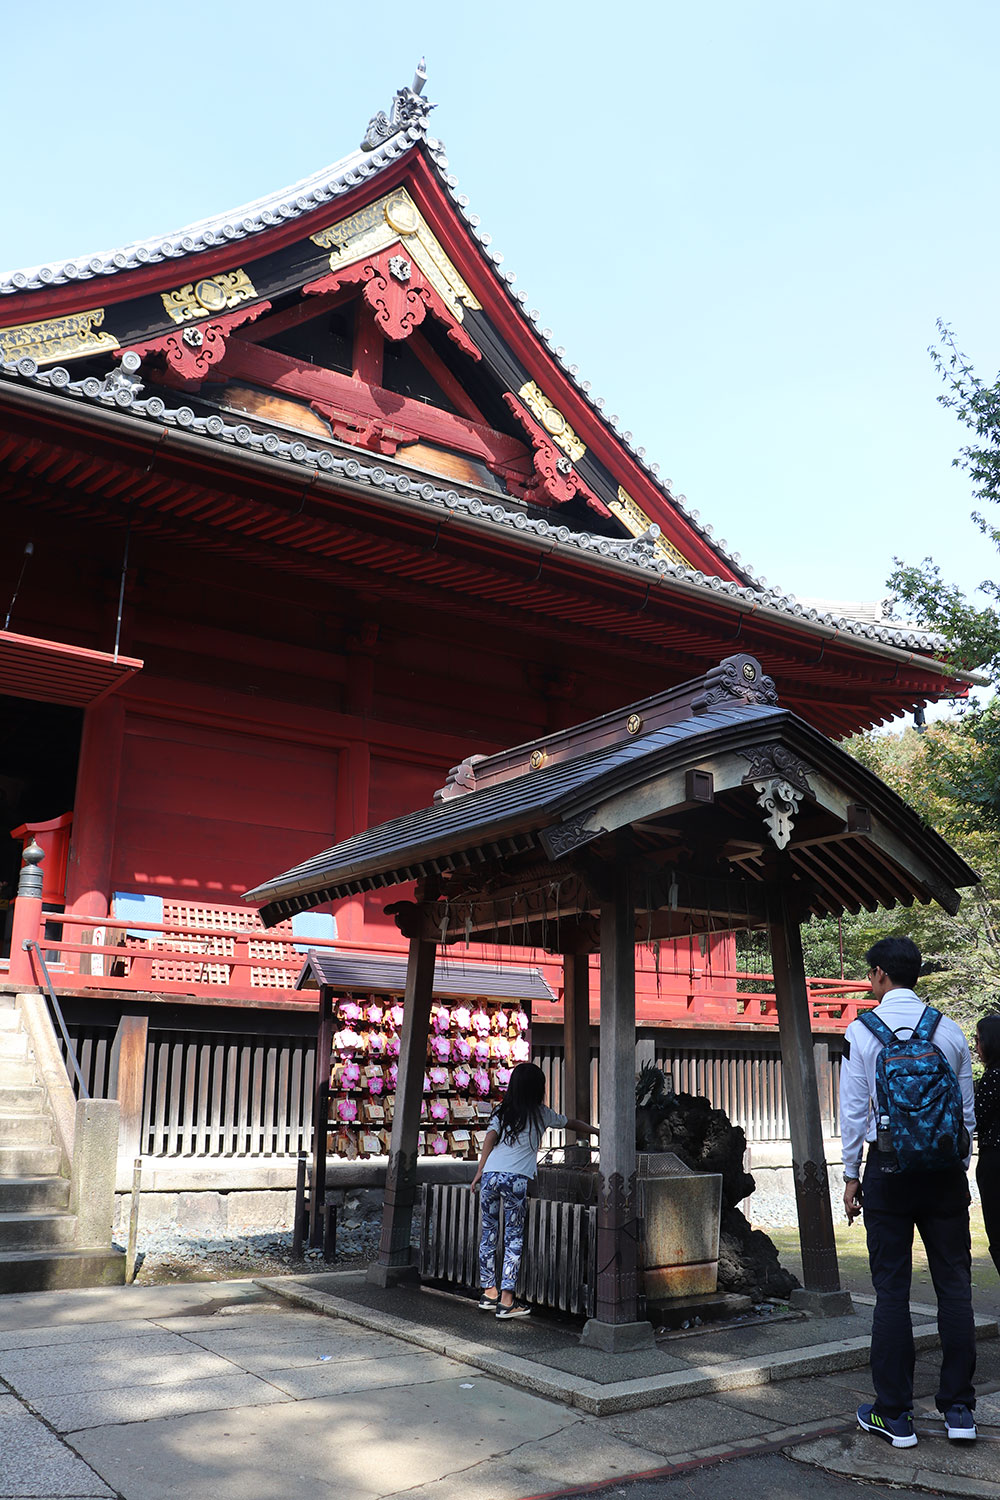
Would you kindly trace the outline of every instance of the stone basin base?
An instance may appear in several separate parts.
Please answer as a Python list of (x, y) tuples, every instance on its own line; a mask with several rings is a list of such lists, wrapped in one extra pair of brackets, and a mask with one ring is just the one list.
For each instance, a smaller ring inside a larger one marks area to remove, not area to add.
[(657, 1303), (672, 1298), (714, 1293), (717, 1289), (722, 1185), (722, 1175), (691, 1172), (674, 1153), (641, 1153), (638, 1160), (638, 1178), (645, 1229), (644, 1289), (648, 1300)]

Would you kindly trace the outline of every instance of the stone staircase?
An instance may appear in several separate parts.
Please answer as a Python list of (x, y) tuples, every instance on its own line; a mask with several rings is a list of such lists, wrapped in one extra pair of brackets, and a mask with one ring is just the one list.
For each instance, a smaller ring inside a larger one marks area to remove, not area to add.
[(123, 1283), (125, 1262), (119, 1251), (76, 1248), (77, 1216), (70, 1211), (71, 1182), (57, 1136), (45, 1087), (41, 1084), (32, 1049), (13, 995), (0, 995), (0, 1293)]

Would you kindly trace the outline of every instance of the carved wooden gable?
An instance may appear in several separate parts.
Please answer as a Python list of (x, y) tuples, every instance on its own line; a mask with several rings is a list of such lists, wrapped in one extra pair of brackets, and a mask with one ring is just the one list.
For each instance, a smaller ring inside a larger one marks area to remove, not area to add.
[(637, 538), (639, 547), (706, 574), (740, 582), (740, 571), (680, 509), (626, 440), (610, 425), (532, 322), (454, 198), (438, 147), (422, 131), (429, 106), (415, 90), (404, 90), (400, 118), (376, 117), (365, 139), (366, 159), (347, 158), (329, 179), (336, 188), (311, 191), (193, 236), (113, 265), (114, 284), (67, 278), (64, 287), (34, 289), (0, 300), (0, 350), (5, 358), (24, 352), (43, 366), (70, 361), (103, 379), (126, 351), (141, 356), (144, 385), (183, 391), (197, 415), (217, 410), (375, 453), (410, 470), (438, 475), (511, 500), (601, 538)]

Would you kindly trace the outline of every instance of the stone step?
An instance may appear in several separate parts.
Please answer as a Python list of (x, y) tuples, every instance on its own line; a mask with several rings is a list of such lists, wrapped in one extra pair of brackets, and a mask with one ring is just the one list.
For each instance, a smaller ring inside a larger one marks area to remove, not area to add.
[(64, 1248), (72, 1245), (76, 1220), (75, 1215), (64, 1213), (29, 1212), (25, 1213), (0, 1213), (0, 1250), (24, 1250), (29, 1251)]
[(0, 1184), (7, 1178), (14, 1178), (58, 1175), (61, 1165), (61, 1153), (55, 1145), (14, 1145), (0, 1144)]
[(125, 1279), (125, 1258), (123, 1252), (115, 1250), (105, 1252), (89, 1250), (79, 1251), (67, 1250), (54, 1252), (42, 1250), (32, 1252), (0, 1251), (0, 1293), (17, 1293), (43, 1290), (122, 1285)]
[(10, 1086), (35, 1083), (35, 1069), (34, 1062), (30, 1060), (16, 1061), (8, 1059), (0, 1061), (0, 1080), (4, 1084)]
[(24, 1060), (28, 1055), (28, 1039), (26, 1034), (20, 1031), (12, 1030), (0, 1031), (0, 1061), (8, 1058), (18, 1060)]
[(47, 1114), (34, 1115), (0, 1112), (0, 1146), (8, 1147), (19, 1146), (47, 1146), (52, 1144), (52, 1122)]
[[(0, 1031), (16, 1031), (20, 1029), (20, 1015), (12, 1005), (6, 1006), (0, 1004)], [(0, 996), (0, 1001), (10, 997)]]
[(46, 1092), (40, 1085), (30, 1084), (6, 1084), (0, 1072), (0, 1115), (11, 1114), (39, 1114), (46, 1111)]
[(34, 1212), (55, 1212), (68, 1210), (70, 1191), (70, 1181), (65, 1177), (50, 1175), (0, 1178), (0, 1212), (8, 1214)]

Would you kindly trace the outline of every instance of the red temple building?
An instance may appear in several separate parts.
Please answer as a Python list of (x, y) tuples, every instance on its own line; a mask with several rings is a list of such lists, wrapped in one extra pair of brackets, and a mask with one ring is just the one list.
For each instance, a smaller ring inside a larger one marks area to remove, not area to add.
[[(905, 627), (824, 615), (764, 585), (673, 490), (544, 329), (470, 208), (430, 127), (420, 72), (344, 160), (283, 192), (168, 236), (0, 278), (0, 607), (7, 619), (0, 637), (0, 978), (9, 989), (52, 983), (98, 1084), (131, 1017), (150, 1046), (141, 1142), (148, 1153), (295, 1150), (302, 1137), (245, 1120), (213, 1135), (202, 1103), (219, 1051), (235, 1045), (262, 1089), (293, 1088), (312, 1012), (293, 987), (307, 942), (390, 959), (403, 943), (375, 890), (265, 933), (241, 893), (355, 832), (427, 803), (477, 755), (489, 755), (664, 692), (743, 650), (759, 658), (787, 708), (837, 738), (957, 692), (934, 639)], [(726, 1063), (733, 1047), (768, 1049), (774, 1018), (765, 996), (747, 1001), (730, 936), (647, 950), (639, 983), (640, 1035), (649, 1055), (700, 1060), (697, 1082), (737, 1106)], [(42, 850), (44, 912), (26, 952), (14, 901), (23, 850), (33, 835)], [(837, 1035), (851, 1012), (844, 990), (815, 986), (817, 1034)], [(777, 1089), (744, 1113), (762, 1135), (780, 1115)], [(550, 1010), (534, 1013), (534, 1045), (544, 1054)], [(558, 993), (561, 969), (540, 952), (533, 960)]]

